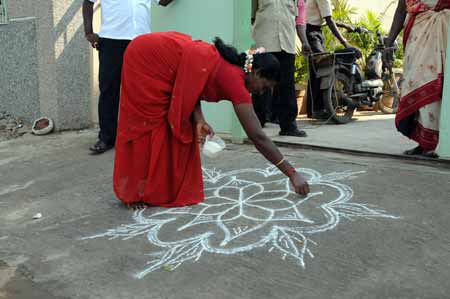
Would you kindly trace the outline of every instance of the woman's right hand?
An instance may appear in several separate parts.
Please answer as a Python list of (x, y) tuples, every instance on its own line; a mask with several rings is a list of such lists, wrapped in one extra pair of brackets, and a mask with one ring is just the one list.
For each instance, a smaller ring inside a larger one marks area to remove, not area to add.
[(310, 192), (310, 190), (309, 185), (307, 181), (302, 175), (297, 172), (295, 172), (289, 177), (290, 181), (293, 186), (296, 193), (304, 196), (308, 195)]
[(198, 141), (200, 144), (204, 144), (206, 139), (206, 136), (212, 136), (214, 135), (214, 131), (211, 126), (207, 123), (203, 121), (196, 124), (196, 133), (198, 140)]

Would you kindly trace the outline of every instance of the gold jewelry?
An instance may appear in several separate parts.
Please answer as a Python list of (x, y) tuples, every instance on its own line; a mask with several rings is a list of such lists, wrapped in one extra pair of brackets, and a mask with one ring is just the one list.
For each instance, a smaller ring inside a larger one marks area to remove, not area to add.
[(284, 157), (282, 160), (281, 160), (277, 163), (274, 165), (277, 167), (284, 163), (286, 160)]

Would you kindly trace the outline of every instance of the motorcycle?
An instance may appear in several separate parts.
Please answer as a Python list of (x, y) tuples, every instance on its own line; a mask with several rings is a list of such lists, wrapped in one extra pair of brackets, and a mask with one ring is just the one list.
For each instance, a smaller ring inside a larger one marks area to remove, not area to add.
[(385, 113), (396, 113), (398, 107), (400, 95), (400, 91), (398, 79), (391, 65), (383, 63), (383, 55), (387, 49), (384, 42), (384, 38), (380, 32), (374, 32), (362, 27), (355, 28), (347, 26), (347, 31), (369, 35), (372, 39), (375, 35), (377, 39), (375, 48), (366, 59), (364, 71), (362, 70), (360, 60), (362, 56), (361, 52), (355, 48), (344, 49), (333, 52), (318, 53), (310, 55), (310, 63), (312, 63), (312, 68), (320, 82), (320, 88), (322, 93), (325, 108), (331, 119), (338, 124), (344, 124), (350, 122), (356, 109), (365, 106), (373, 107), (376, 105)]

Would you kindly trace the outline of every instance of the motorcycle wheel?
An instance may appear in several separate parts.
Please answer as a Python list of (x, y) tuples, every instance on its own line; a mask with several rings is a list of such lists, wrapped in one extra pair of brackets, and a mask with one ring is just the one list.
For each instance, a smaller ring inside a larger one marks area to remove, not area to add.
[(337, 124), (345, 124), (351, 121), (355, 110), (357, 107), (351, 104), (352, 100), (347, 96), (351, 91), (350, 78), (345, 74), (341, 72), (337, 72), (334, 83), (332, 85), (329, 89), (324, 91), (324, 101), (325, 107), (328, 113), (333, 116), (330, 118)]
[(397, 112), (400, 99), (400, 90), (396, 79), (397, 78), (393, 77), (388, 80), (386, 80), (383, 89), (383, 94), (378, 102), (378, 106), (383, 113), (388, 114), (394, 114)]

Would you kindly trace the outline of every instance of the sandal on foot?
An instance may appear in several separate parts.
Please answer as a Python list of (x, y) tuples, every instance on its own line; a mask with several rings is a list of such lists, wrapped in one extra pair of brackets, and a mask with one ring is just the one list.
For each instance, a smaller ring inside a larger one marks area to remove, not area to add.
[(439, 155), (434, 151), (425, 151), (422, 153), (422, 157), (423, 156), (427, 158), (431, 158), (435, 159), (439, 158)]
[(139, 202), (135, 203), (130, 203), (126, 204), (127, 208), (130, 210), (141, 210), (146, 209), (148, 205), (146, 203), (142, 202)]
[(113, 145), (109, 145), (103, 141), (99, 140), (93, 146), (89, 148), (93, 155), (101, 154), (113, 148)]
[(406, 155), (422, 155), (424, 152), (423, 148), (422, 148), (419, 146), (416, 147), (412, 149), (408, 150), (407, 150), (403, 153)]

